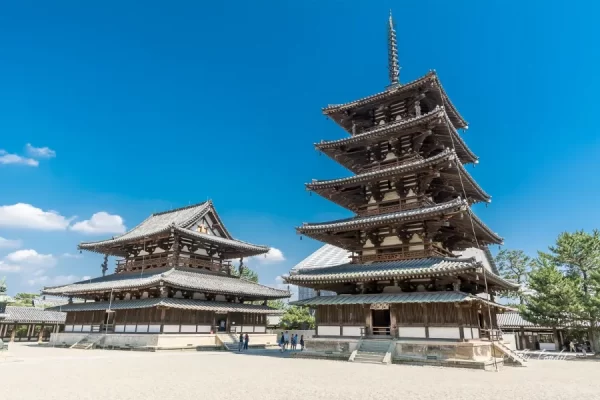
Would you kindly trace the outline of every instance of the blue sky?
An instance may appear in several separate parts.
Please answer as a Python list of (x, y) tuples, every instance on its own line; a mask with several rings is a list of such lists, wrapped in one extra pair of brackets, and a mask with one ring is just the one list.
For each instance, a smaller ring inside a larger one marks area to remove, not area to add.
[[(423, 2), (385, 1), (225, 2), (102, 2), (101, 6), (74, 2), (13, 2), (2, 5), (0, 25), (0, 150), (24, 158), (21, 163), (0, 163), (0, 236), (0, 276), (6, 275), (10, 292), (39, 290), (43, 285), (100, 274), (101, 257), (87, 253), (76, 259), (76, 244), (113, 235), (89, 232), (121, 226), (132, 227), (151, 213), (212, 199), (230, 231), (240, 239), (281, 249), (285, 260), (271, 263), (253, 261), (262, 282), (270, 284), (320, 245), (297, 236), (293, 228), (305, 221), (314, 222), (349, 216), (345, 210), (305, 191), (304, 182), (349, 175), (341, 166), (314, 151), (313, 142), (344, 137), (345, 133), (319, 111), (329, 103), (342, 103), (382, 90), (387, 83), (386, 21), (390, 7), (394, 11), (404, 83), (436, 69), (450, 97), (471, 126), (464, 137), (481, 162), (469, 170), (493, 199), (492, 205), (475, 210), (486, 223), (505, 238), (505, 246), (533, 253), (548, 246), (561, 231), (599, 228), (597, 200), (599, 196), (600, 137), (595, 119), (599, 93), (596, 5), (589, 3), (541, 1), (448, 1)], [(113, 217), (91, 219), (102, 211)]]

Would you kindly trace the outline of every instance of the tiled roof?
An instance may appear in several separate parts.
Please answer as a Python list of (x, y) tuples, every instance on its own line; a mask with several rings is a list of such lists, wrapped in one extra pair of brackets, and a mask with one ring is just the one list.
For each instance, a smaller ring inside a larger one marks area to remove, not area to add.
[(436, 214), (440, 214), (446, 211), (451, 211), (456, 212), (468, 208), (467, 203), (459, 198), (448, 202), (438, 204), (431, 206), (378, 215), (362, 217), (356, 217), (324, 223), (305, 223), (300, 227), (296, 229), (300, 232), (305, 232), (324, 231), (336, 229), (351, 229), (361, 227), (367, 225), (377, 225), (383, 223), (413, 219), (417, 219), (422, 217)]
[(331, 283), (358, 282), (372, 280), (389, 280), (398, 278), (411, 279), (427, 278), (437, 276), (449, 276), (472, 272), (483, 273), (484, 267), (487, 271), (486, 276), (489, 283), (511, 289), (515, 289), (520, 286), (504, 279), (491, 271), (475, 258), (451, 258), (431, 257), (427, 258), (395, 261), (387, 261), (365, 264), (355, 264), (349, 263), (330, 267), (292, 270), (288, 276), (284, 276), (284, 280), (289, 284), (304, 285), (317, 284), (326, 282)]
[(508, 308), (496, 303), (490, 302), (475, 296), (470, 295), (466, 293), (454, 291), (447, 291), (445, 292), (428, 292), (376, 294), (341, 295), (333, 296), (319, 296), (308, 299), (295, 301), (290, 303), (291, 305), (302, 306), (335, 305), (376, 304), (380, 303), (395, 304), (418, 303), (446, 303), (469, 302), (477, 302), (488, 303), (494, 307), (503, 308)]
[(7, 316), (4, 322), (27, 323), (39, 323), (60, 324), (64, 324), (66, 316), (65, 312), (52, 311), (31, 307), (7, 306), (6, 311)]
[[(192, 310), (226, 312), (239, 312), (265, 314), (276, 314), (281, 312), (267, 306), (248, 304), (217, 301), (210, 301), (170, 298), (149, 298), (147, 299), (114, 301), (112, 302), (98, 302), (69, 304), (60, 306), (61, 311), (101, 311), (110, 309), (113, 310), (136, 309), (156, 307), (163, 307)], [(54, 307), (53, 309), (59, 309), (59, 307)]]
[(320, 268), (344, 264), (349, 263), (351, 252), (341, 248), (328, 244), (326, 244), (300, 262), (292, 268), (292, 271), (301, 269)]
[(249, 251), (248, 255), (255, 255), (265, 253), (270, 249), (266, 246), (256, 245), (233, 239), (226, 230), (223, 224), (219, 223), (220, 226), (225, 233), (227, 237), (221, 237), (214, 235), (204, 234), (191, 230), (192, 224), (200, 219), (210, 211), (219, 220), (218, 216), (211, 201), (207, 201), (202, 203), (165, 212), (157, 213), (153, 214), (141, 223), (126, 233), (111, 239), (95, 242), (80, 243), (79, 248), (89, 250), (94, 250), (100, 247), (109, 246), (158, 234), (167, 232), (173, 229), (182, 235), (194, 237), (201, 239), (205, 241), (244, 250)]
[[(384, 167), (378, 170), (362, 173), (349, 177), (330, 180), (315, 180), (306, 184), (307, 189), (317, 192), (321, 190), (339, 187), (347, 185), (359, 184), (369, 182), (375, 179), (384, 179), (390, 177), (408, 173), (444, 163), (448, 161), (456, 160), (457, 156), (454, 150), (448, 148), (438, 154), (431, 157), (388, 167)], [(459, 161), (451, 164), (451, 166), (443, 171), (443, 175), (455, 174), (453, 175), (461, 174), (460, 178), (457, 176), (452, 180), (459, 184), (457, 191), (461, 192), (460, 179), (462, 177), (467, 195), (473, 195), (478, 196), (485, 201), (489, 201), (491, 197), (480, 187)]]
[(473, 271), (481, 266), (473, 259), (435, 258), (430, 258), (380, 262), (369, 264), (353, 264), (349, 263), (331, 267), (321, 268), (303, 269), (292, 271), (290, 275), (283, 277), (287, 282), (297, 284), (316, 282), (342, 282), (378, 279), (393, 279), (397, 277), (416, 278), (447, 275), (458, 272)]
[(168, 268), (150, 269), (142, 274), (138, 272), (113, 274), (107, 276), (79, 282), (60, 287), (45, 288), (42, 293), (60, 295), (73, 295), (86, 293), (103, 292), (114, 290), (123, 290), (135, 288), (150, 288), (162, 284), (176, 288), (187, 289), (207, 293), (254, 297), (267, 299), (286, 298), (290, 296), (289, 292), (272, 288), (243, 279), (210, 272), (187, 268), (177, 267), (179, 268)]
[(456, 119), (457, 125), (460, 127), (467, 127), (467, 123), (460, 115), (450, 100), (442, 86), (440, 81), (435, 71), (430, 71), (429, 73), (422, 77), (407, 83), (397, 86), (390, 87), (384, 91), (358, 100), (343, 104), (335, 105), (330, 105), (322, 110), (324, 114), (329, 115), (379, 101), (383, 100), (400, 93), (408, 91), (423, 85), (429, 82), (436, 84), (439, 90), (445, 105), (449, 107)]
[(409, 119), (391, 122), (371, 129), (365, 132), (349, 137), (341, 139), (329, 141), (323, 141), (319, 143), (315, 143), (315, 147), (327, 153), (329, 149), (338, 149), (343, 146), (361, 143), (367, 141), (383, 140), (382, 138), (397, 132), (414, 126), (418, 126), (436, 121), (440, 121), (440, 126), (445, 126), (449, 137), (446, 139), (441, 135), (445, 145), (448, 147), (454, 146), (462, 162), (476, 162), (478, 158), (469, 148), (453, 126), (444, 108), (442, 107), (437, 107), (431, 111), (420, 116), (414, 117)]

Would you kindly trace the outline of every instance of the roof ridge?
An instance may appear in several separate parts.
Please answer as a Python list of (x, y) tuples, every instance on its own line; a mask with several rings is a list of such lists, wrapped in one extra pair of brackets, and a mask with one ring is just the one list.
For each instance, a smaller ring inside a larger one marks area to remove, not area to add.
[(204, 205), (208, 203), (212, 203), (211, 199), (206, 201), (202, 202), (191, 205), (186, 206), (164, 211), (151, 214), (151, 216), (156, 216), (184, 210)]

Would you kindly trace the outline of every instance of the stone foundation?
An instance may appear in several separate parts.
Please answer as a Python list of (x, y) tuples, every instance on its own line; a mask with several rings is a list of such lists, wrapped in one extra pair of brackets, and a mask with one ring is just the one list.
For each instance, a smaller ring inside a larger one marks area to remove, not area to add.
[[(98, 345), (100, 347), (130, 349), (164, 350), (173, 349), (218, 349), (222, 347), (215, 334), (124, 334), (118, 333), (105, 335), (101, 334), (69, 333), (62, 332), (51, 334), (49, 345), (54, 346), (71, 346), (86, 337), (91, 341), (97, 339), (101, 339)], [(276, 344), (278, 338), (273, 334), (250, 334), (250, 344), (254, 346), (270, 346)]]

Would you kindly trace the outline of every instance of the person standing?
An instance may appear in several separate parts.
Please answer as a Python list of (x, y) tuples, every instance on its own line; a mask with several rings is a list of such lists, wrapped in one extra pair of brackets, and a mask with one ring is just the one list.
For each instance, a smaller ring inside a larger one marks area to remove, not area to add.
[(571, 340), (570, 343), (570, 352), (576, 352), (575, 340)]
[(282, 353), (285, 349), (285, 336), (284, 332), (282, 332), (281, 337), (279, 342), (280, 346), (280, 350)]
[(248, 350), (249, 339), (249, 335), (246, 333), (244, 340), (244, 350)]
[(299, 350), (303, 351), (304, 349), (304, 339), (303, 335), (301, 335), (300, 340), (300, 345), (301, 349)]
[(244, 344), (244, 337), (242, 333), (240, 333), (239, 339), (238, 352), (241, 352), (243, 348)]
[(288, 332), (289, 331), (285, 331), (284, 337), (285, 343), (285, 348), (287, 349), (290, 343), (290, 338)]
[(296, 342), (295, 343), (295, 338), (294, 334), (291, 334), (290, 342), (290, 346), (291, 350), (295, 350)]

